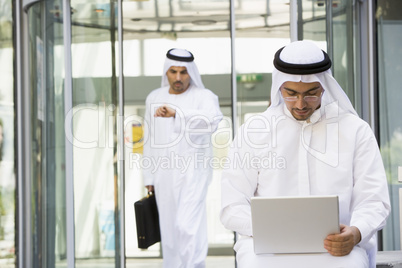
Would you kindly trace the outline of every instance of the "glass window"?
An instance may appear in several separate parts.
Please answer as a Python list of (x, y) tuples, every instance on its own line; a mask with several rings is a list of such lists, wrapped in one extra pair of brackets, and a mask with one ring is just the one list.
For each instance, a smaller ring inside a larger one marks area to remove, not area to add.
[(65, 209), (65, 158), (64, 143), (65, 139), (64, 126), (64, 92), (63, 88), (64, 78), (64, 52), (62, 34), (62, 25), (59, 21), (61, 10), (56, 2), (47, 1), (35, 4), (28, 10), (29, 26), (30, 78), (30, 93), (29, 97), (30, 121), (30, 126), (31, 154), (31, 172), (30, 176), (31, 180), (27, 182), (31, 190), (31, 219), (30, 223), (32, 234), (31, 240), (32, 244), (32, 265), (39, 267), (52, 267), (62, 264), (66, 257), (66, 232)]
[[(213, 139), (219, 144), (228, 144), (231, 138), (231, 63), (230, 19), (229, 12), (230, 2), (226, 0), (188, 1), (161, 1), (152, 0), (143, 2), (131, 1), (123, 1), (124, 55), (125, 106), (126, 124), (126, 195), (126, 254), (128, 258), (137, 257), (161, 256), (160, 245), (157, 244), (142, 252), (137, 246), (135, 224), (132, 204), (147, 194), (143, 184), (141, 166), (137, 164), (141, 162), (142, 150), (136, 146), (136, 132), (143, 123), (143, 118), (145, 110), (145, 99), (151, 91), (160, 87), (164, 61), (168, 50), (175, 47), (187, 49), (193, 53), (205, 87), (214, 92), (219, 98), (221, 109), (225, 116), (219, 127), (222, 131), (218, 130)], [(209, 186), (207, 198), (208, 238), (209, 248), (209, 254), (233, 254), (233, 233), (225, 229), (219, 221), (220, 201), (220, 184), (221, 168), (217, 164), (213, 171), (213, 177)], [(213, 156), (218, 159), (227, 155), (226, 148), (215, 147)]]
[(354, 9), (352, 1), (344, 0), (340, 0), (332, 1), (332, 6), (330, 9), (330, 14), (327, 14), (327, 1), (315, 0), (300, 0), (298, 1), (302, 6), (302, 12), (299, 16), (299, 29), (298, 36), (299, 40), (307, 39), (315, 41), (321, 48), (329, 54), (332, 60), (332, 71), (334, 76), (337, 80), (348, 96), (352, 103), (355, 103), (355, 77), (354, 72), (355, 64), (354, 60), (355, 56), (354, 45), (355, 40), (354, 35)]
[(15, 253), (15, 208), (15, 176), (14, 169), (15, 165), (14, 160), (15, 155), (14, 150), (14, 128), (15, 119), (14, 108), (14, 94), (13, 37), (12, 1), (8, 0), (2, 0), (0, 3), (0, 64), (1, 68), (0, 77), (1, 84), (0, 91), (0, 263), (14, 263)]
[(399, 88), (402, 81), (401, 73), (402, 65), (402, 50), (400, 44), (402, 40), (402, 14), (398, 11), (402, 7), (402, 3), (397, 0), (386, 1), (378, 0), (376, 12), (378, 52), (378, 86), (379, 108), (380, 146), (383, 159), (387, 174), (391, 201), (392, 212), (383, 231), (384, 241), (384, 250), (401, 250), (401, 237), (400, 206), (402, 198), (402, 184), (398, 180), (398, 170), (402, 164), (402, 120), (400, 114), (400, 105), (402, 98), (402, 93)]
[(120, 195), (120, 176), (119, 172), (117, 146), (118, 85), (118, 71), (116, 65), (118, 57), (117, 26), (117, 3), (113, 1), (94, 1), (72, 0), (71, 4), (72, 10), (72, 44), (71, 48), (72, 62), (73, 106), (72, 110), (73, 158), (75, 233), (75, 254), (77, 267), (90, 263), (98, 262), (103, 267), (120, 267), (120, 227), (119, 223)]
[(237, 85), (237, 109), (238, 107), (237, 121), (238, 127), (251, 115), (265, 111), (270, 102), (271, 76), (273, 68), (273, 59), (276, 51), (290, 42), (290, 30), (289, 26), (290, 18), (288, 1), (268, 0), (257, 0), (253, 1), (240, 1), (235, 10), (236, 33), (235, 48), (236, 56), (235, 54)]

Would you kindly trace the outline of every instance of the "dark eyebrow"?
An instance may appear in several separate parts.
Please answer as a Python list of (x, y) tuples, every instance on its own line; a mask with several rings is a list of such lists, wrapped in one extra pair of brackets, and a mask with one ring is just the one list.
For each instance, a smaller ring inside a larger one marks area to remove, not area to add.
[[(315, 87), (314, 87), (306, 91), (305, 93), (309, 93), (308, 92), (316, 90), (320, 88), (322, 86), (317, 86)], [(293, 93), (300, 93), (292, 89), (285, 87), (283, 87), (284, 89)]]
[(170, 71), (168, 72), (175, 73), (180, 72), (182, 74), (188, 73), (187, 69), (179, 71), (180, 70), (172, 69), (171, 68), (167, 70)]

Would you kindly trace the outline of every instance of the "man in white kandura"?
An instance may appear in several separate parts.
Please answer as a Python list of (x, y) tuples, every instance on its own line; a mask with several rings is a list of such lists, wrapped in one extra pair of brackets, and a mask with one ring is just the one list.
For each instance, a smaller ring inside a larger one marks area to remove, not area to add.
[[(229, 153), (229, 164), (222, 176), (222, 208), (220, 218), (225, 227), (238, 233), (240, 237), (235, 246), (238, 267), (367, 267), (374, 268), (377, 249), (377, 231), (382, 229), (390, 212), (390, 204), (386, 176), (376, 139), (369, 125), (358, 116), (347, 96), (333, 77), (330, 70), (331, 62), (327, 54), (310, 41), (298, 41), (289, 44), (276, 53), (274, 61), (275, 68), (272, 73), (271, 106), (260, 115), (250, 119), (240, 128)], [(254, 196), (307, 196), (310, 195), (338, 195), (339, 201), (340, 234), (328, 235), (323, 243), (328, 253), (314, 254), (254, 254), (253, 247), (250, 200)], [(257, 163), (264, 163), (256, 161), (270, 155), (276, 158), (275, 164), (265, 168), (260, 164), (241, 167), (238, 162), (247, 157)]]
[(203, 85), (200, 75), (194, 61), (194, 57), (189, 51), (181, 49), (172, 49), (167, 52), (163, 73), (161, 88), (151, 91), (146, 100), (146, 106), (144, 136), (146, 140), (144, 146), (144, 157), (150, 165), (144, 165), (144, 182), (148, 190), (155, 193), (158, 207), (160, 222), (163, 259), (163, 267), (176, 268), (205, 267), (205, 259), (208, 251), (206, 209), (206, 196), (209, 184), (212, 177), (212, 167), (205, 168), (202, 160), (212, 157), (211, 135), (216, 129), (223, 116), (219, 106), (218, 97)]

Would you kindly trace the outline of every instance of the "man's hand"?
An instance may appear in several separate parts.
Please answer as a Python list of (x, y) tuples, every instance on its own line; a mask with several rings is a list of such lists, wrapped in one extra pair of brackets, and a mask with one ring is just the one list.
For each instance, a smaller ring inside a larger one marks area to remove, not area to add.
[(340, 234), (334, 234), (328, 235), (324, 241), (324, 247), (331, 255), (336, 256), (344, 256), (349, 254), (353, 250), (354, 246), (360, 242), (361, 238), (361, 234), (358, 228), (354, 226), (348, 226), (341, 224), (340, 227)]
[(165, 106), (160, 106), (155, 112), (154, 116), (157, 117), (175, 117), (176, 111), (173, 109), (169, 107), (164, 105)]
[(154, 186), (152, 185), (148, 185), (144, 187), (148, 190), (148, 194), (150, 192), (154, 192)]

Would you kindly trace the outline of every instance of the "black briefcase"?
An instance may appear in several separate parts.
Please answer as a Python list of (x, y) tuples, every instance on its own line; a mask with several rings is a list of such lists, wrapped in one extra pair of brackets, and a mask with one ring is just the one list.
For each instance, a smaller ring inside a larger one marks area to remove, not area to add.
[(149, 194), (149, 195), (134, 203), (134, 208), (136, 220), (137, 234), (138, 248), (145, 249), (154, 244), (161, 241), (160, 232), (159, 222), (159, 218), (155, 196), (154, 194)]

